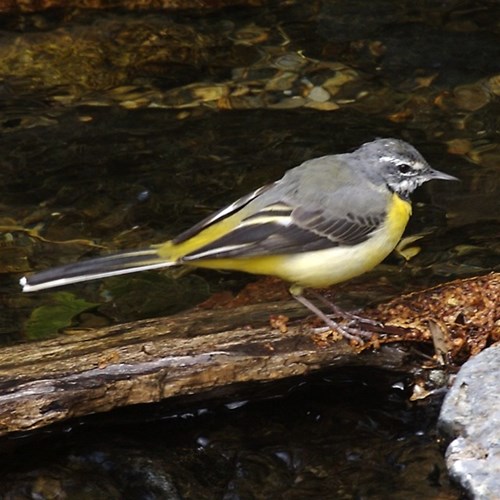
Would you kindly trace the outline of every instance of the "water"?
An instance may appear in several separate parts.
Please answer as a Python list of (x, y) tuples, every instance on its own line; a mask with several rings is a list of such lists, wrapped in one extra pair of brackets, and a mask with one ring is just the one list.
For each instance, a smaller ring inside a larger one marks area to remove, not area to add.
[[(0, 20), (0, 272), (5, 276), (0, 296), (2, 306), (0, 341), (17, 342), (31, 336), (27, 319), (42, 306), (51, 306), (53, 293), (20, 295), (17, 280), (21, 274), (115, 249), (136, 247), (168, 239), (222, 205), (277, 177), (287, 169), (315, 156), (347, 151), (374, 137), (398, 136), (414, 144), (437, 169), (459, 176), (461, 184), (429, 183), (414, 198), (414, 215), (407, 232), (424, 236), (414, 246), (417, 254), (408, 261), (392, 255), (381, 268), (341, 287), (341, 296), (359, 304), (462, 276), (478, 275), (499, 268), (500, 64), (496, 55), (500, 6), (487, 2), (274, 2), (264, 8), (235, 8), (208, 13), (82, 11), (4, 16)], [(344, 381), (345, 385), (315, 384), (312, 402), (302, 394), (229, 412), (220, 408), (209, 408), (210, 417), (191, 418), (187, 441), (155, 443), (154, 462), (166, 453), (174, 462), (184, 456), (194, 471), (200, 459), (209, 478), (213, 476), (214, 488), (205, 487), (207, 498), (324, 498), (332, 490), (335, 498), (459, 498), (444, 477), (440, 446), (433, 435), (434, 410), (408, 407), (404, 397), (392, 408), (390, 388), (379, 393), (380, 402), (351, 388), (368, 384), (371, 377)], [(207, 299), (215, 291), (236, 291), (255, 278), (232, 274), (201, 272), (175, 280), (157, 273), (87, 284), (68, 290), (77, 298), (101, 305), (72, 318), (71, 326), (90, 327), (172, 313)], [(182, 434), (185, 418), (162, 420), (159, 412), (150, 435), (142, 434), (143, 424), (130, 424), (124, 433), (135, 437), (123, 444), (116, 426), (122, 417), (90, 430), (86, 429), (82, 439), (73, 426), (66, 439), (59, 430), (49, 434), (39, 454), (16, 448), (6, 461), (17, 464), (9, 470), (9, 481), (23, 468), (23, 487), (37, 481), (57, 489), (66, 471), (60, 460), (102, 473), (105, 463), (115, 463), (121, 445), (143, 458), (157, 433)], [(387, 455), (413, 455), (426, 465), (413, 467), (416, 479), (401, 481), (395, 471), (409, 468), (388, 465)], [(360, 439), (349, 425), (336, 429), (333, 413), (352, 411), (344, 420), (373, 426), (378, 440)], [(62, 442), (58, 456), (50, 458), (49, 477), (55, 477), (56, 487), (39, 471), (55, 442)], [(267, 434), (257, 442), (243, 437), (251, 422), (260, 422), (248, 435)], [(303, 415), (328, 415), (329, 426)], [(111, 499), (121, 481), (103, 486)], [(366, 485), (358, 478), (372, 464)], [(391, 433), (393, 412), (400, 432)], [(266, 489), (266, 477), (272, 475), (272, 486)], [(309, 443), (309, 425), (316, 433)], [(379, 411), (377, 405), (389, 405), (389, 410)], [(184, 477), (178, 469), (168, 473)], [(98, 445), (106, 437), (104, 451)]]
[(319, 498), (460, 498), (460, 493), (449, 483), (444, 466), (443, 451), (434, 427), (440, 401), (426, 401), (424, 405), (409, 404), (404, 377), (373, 370), (337, 371), (323, 376), (254, 388), (263, 401), (247, 401), (248, 391), (229, 402), (222, 399), (209, 405), (178, 408), (171, 402), (145, 408), (130, 409), (76, 422), (14, 442), (3, 441), (3, 445), (17, 445), (18, 451), (0, 459), (3, 472), (0, 490), (2, 496), (16, 493), (19, 498), (36, 488), (45, 495), (66, 492), (69, 498), (192, 498), (201, 499), (224, 498), (285, 498), (290, 499)]

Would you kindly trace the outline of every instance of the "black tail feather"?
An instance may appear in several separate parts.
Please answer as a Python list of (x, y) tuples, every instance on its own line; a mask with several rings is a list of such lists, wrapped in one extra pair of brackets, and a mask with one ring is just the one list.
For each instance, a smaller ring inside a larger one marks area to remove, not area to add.
[(27, 277), (23, 277), (20, 282), (24, 292), (30, 292), (59, 286), (129, 273), (150, 269), (153, 269), (175, 265), (175, 263), (164, 259), (159, 256), (156, 250), (151, 248), (142, 250), (123, 252), (106, 256), (65, 265), (39, 272)]

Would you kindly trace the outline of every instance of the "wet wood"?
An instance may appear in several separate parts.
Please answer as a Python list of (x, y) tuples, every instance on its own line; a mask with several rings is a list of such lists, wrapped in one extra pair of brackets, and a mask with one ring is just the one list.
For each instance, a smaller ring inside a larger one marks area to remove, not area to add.
[[(70, 418), (129, 405), (159, 401), (166, 398), (203, 392), (220, 387), (254, 381), (270, 381), (309, 373), (330, 366), (362, 363), (356, 351), (343, 342), (329, 342), (323, 348), (317, 345), (307, 328), (292, 325), (285, 334), (269, 327), (269, 312), (284, 312), (291, 317), (304, 314), (304, 310), (294, 304), (281, 303), (243, 307), (237, 310), (200, 311), (164, 318), (135, 322), (34, 343), (0, 349), (0, 435), (15, 431), (26, 431)], [(378, 354), (370, 362), (378, 365), (401, 366), (402, 356), (392, 352), (386, 356)]]
[[(191, 312), (170, 317), (141, 321), (67, 335), (41, 342), (8, 347), (0, 350), (0, 436), (11, 432), (31, 430), (68, 419), (134, 404), (156, 402), (168, 398), (204, 393), (221, 388), (236, 388), (247, 382), (268, 382), (301, 375), (336, 366), (376, 366), (403, 371), (409, 369), (406, 351), (397, 345), (383, 345), (378, 349), (368, 348), (361, 352), (342, 341), (323, 340), (311, 332), (311, 327), (305, 322), (290, 322), (286, 333), (268, 326), (271, 314), (285, 314), (292, 319), (304, 315), (304, 310), (292, 301), (270, 304), (262, 304), (230, 309)], [(481, 317), (480, 307), (491, 308), (491, 294), (496, 295), (499, 289), (499, 275), (492, 274), (485, 277), (462, 281), (467, 289), (485, 297), (473, 297), (475, 318)], [(450, 298), (449, 290), (459, 290), (459, 281), (417, 294), (412, 294), (397, 300), (415, 307), (421, 296), (427, 305), (431, 296), (441, 307), (440, 325), (452, 321), (446, 313), (447, 304), (456, 305)], [(395, 300), (370, 312), (374, 318), (383, 315), (387, 322), (390, 314), (401, 316), (401, 308)], [(497, 313), (485, 309), (484, 317), (491, 318)], [(415, 336), (410, 326), (407, 334)]]

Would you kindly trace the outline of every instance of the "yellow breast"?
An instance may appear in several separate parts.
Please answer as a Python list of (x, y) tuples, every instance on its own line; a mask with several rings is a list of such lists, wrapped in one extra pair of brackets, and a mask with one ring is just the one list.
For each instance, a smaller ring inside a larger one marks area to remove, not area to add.
[(412, 207), (410, 202), (401, 198), (397, 194), (393, 193), (391, 201), (391, 206), (387, 214), (386, 225), (388, 226), (387, 231), (391, 236), (397, 238), (395, 246), (403, 234), (412, 212)]

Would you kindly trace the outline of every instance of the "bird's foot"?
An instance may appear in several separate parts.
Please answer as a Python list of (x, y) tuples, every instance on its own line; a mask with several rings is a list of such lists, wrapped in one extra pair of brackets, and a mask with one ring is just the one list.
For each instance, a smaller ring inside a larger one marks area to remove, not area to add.
[(312, 291), (313, 295), (332, 311), (332, 314), (328, 314), (327, 316), (332, 319), (341, 319), (347, 322), (347, 326), (355, 330), (360, 330), (359, 325), (369, 325), (373, 327), (380, 328), (384, 325), (377, 321), (367, 318), (358, 315), (347, 311), (339, 307), (319, 293), (313, 290)]
[[(315, 296), (332, 310), (334, 314), (327, 315), (308, 299), (303, 296), (300, 289), (297, 291), (291, 288), (291, 292), (293, 297), (312, 312), (323, 321), (328, 329), (338, 332), (346, 339), (350, 341), (354, 341), (360, 345), (364, 345), (364, 339), (369, 339), (373, 336), (373, 331), (376, 327), (380, 328), (380, 324), (372, 320), (361, 317), (351, 313), (346, 312), (336, 306), (319, 294), (314, 292)], [(337, 321), (339, 317), (348, 324), (342, 324)]]
[(328, 317), (333, 318), (339, 318), (339, 317), (347, 322), (347, 326), (351, 328), (356, 328), (360, 326), (365, 325), (377, 328), (382, 328), (383, 324), (375, 320), (357, 315), (343, 310), (342, 314), (338, 314), (336, 313), (327, 315)]
[(316, 333), (324, 333), (328, 331), (332, 331), (337, 332), (343, 336), (346, 340), (353, 341), (360, 345), (364, 345), (365, 340), (369, 340), (372, 336), (373, 332), (364, 329), (359, 327), (348, 325), (350, 324), (344, 325), (338, 323), (328, 316), (324, 315), (326, 316), (322, 318), (326, 326), (317, 328), (314, 329)]

